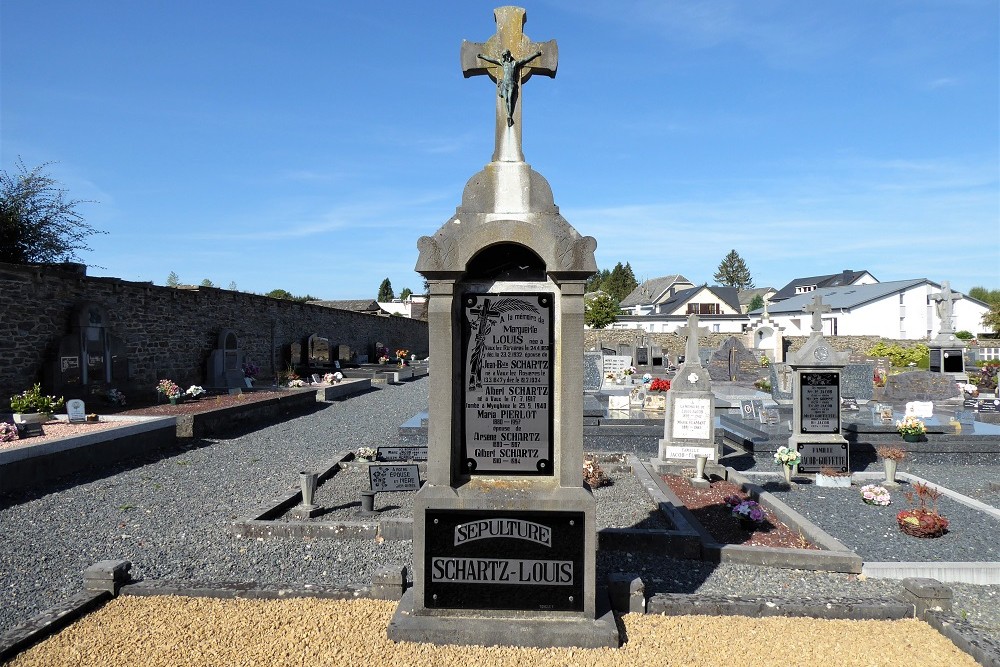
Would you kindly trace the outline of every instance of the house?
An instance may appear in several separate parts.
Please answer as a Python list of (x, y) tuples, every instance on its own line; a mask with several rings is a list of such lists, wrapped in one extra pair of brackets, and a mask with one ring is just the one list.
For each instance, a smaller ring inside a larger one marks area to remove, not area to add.
[(662, 314), (662, 305), (679, 291), (693, 288), (695, 285), (681, 275), (677, 274), (646, 280), (620, 302), (620, 306), (624, 314), (638, 316), (652, 314)]
[[(785, 336), (809, 336), (811, 329), (811, 315), (803, 310), (819, 293), (823, 302), (832, 309), (822, 316), (823, 330), (826, 335), (876, 335), (888, 339), (925, 340), (936, 336), (941, 328), (931, 295), (940, 291), (940, 285), (924, 278), (881, 283), (861, 283), (814, 289), (777, 301), (772, 300), (766, 308), (771, 320), (782, 329)], [(975, 333), (982, 331), (982, 316), (990, 309), (987, 304), (963, 295), (953, 306), (953, 326), (955, 331), (966, 330)], [(750, 312), (753, 327), (763, 314), (763, 308)]]
[(879, 281), (866, 270), (860, 271), (854, 271), (850, 269), (845, 269), (841, 273), (801, 278), (796, 278), (780, 289), (771, 297), (770, 302), (778, 302), (802, 294), (806, 294), (821, 288), (873, 284)]
[(355, 300), (320, 300), (308, 301), (309, 304), (344, 310), (373, 315), (386, 314), (375, 300), (367, 299), (357, 299)]
[(397, 315), (414, 319), (426, 319), (427, 295), (415, 295), (411, 294), (405, 299), (394, 298), (391, 302), (378, 302), (378, 305), (382, 310), (391, 315)]
[(743, 313), (739, 304), (738, 289), (731, 287), (709, 286), (706, 284), (682, 289), (668, 295), (664, 293), (662, 298), (649, 313), (638, 315), (620, 315), (617, 321), (609, 328), (620, 329), (642, 329), (648, 332), (674, 332), (678, 327), (686, 325), (688, 314), (698, 314), (700, 326), (708, 326), (711, 332), (741, 333), (749, 322), (748, 316)]
[(747, 313), (751, 302), (759, 295), (765, 302), (769, 302), (777, 292), (773, 287), (765, 287), (763, 288), (756, 288), (739, 291), (738, 296), (740, 306), (742, 312)]

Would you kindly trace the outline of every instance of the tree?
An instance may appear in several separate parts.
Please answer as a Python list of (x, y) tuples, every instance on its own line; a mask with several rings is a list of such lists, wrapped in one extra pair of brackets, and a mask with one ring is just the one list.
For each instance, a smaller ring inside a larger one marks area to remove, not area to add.
[(585, 324), (595, 329), (602, 329), (615, 322), (620, 312), (619, 302), (605, 292), (600, 292), (585, 301)]
[(177, 288), (180, 284), (180, 280), (178, 274), (172, 270), (168, 275), (166, 282), (166, 286)]
[(586, 284), (585, 289), (586, 292), (595, 292), (601, 290), (602, 285), (610, 276), (610, 270), (606, 269), (598, 271), (589, 278)]
[(750, 312), (764, 307), (764, 300), (762, 295), (758, 294), (753, 297), (748, 305), (748, 312)]
[(1000, 304), (1000, 289), (994, 289), (990, 290), (980, 286), (975, 286), (970, 289), (968, 295), (970, 297), (994, 306)]
[(238, 289), (237, 285), (234, 281), (230, 281), (229, 285), (228, 285), (227, 289), (233, 291), (238, 291)]
[(718, 270), (714, 275), (713, 279), (718, 284), (724, 286), (735, 287), (740, 290), (752, 289), (754, 287), (750, 272), (745, 263), (734, 248), (726, 256), (719, 265)]
[(387, 276), (380, 285), (376, 301), (379, 302), (391, 302), (394, 298), (394, 293), (389, 279)]
[(206, 278), (201, 281), (200, 286), (205, 287), (215, 287), (214, 283), (213, 283), (210, 279)]
[(65, 199), (66, 191), (43, 170), (50, 162), (28, 170), (19, 157), (17, 164), (18, 174), (0, 170), (0, 261), (20, 264), (66, 262), (77, 260), (76, 251), (90, 251), (84, 240), (89, 236), (105, 233), (90, 226), (76, 210), (76, 206), (85, 201)]
[(401, 292), (400, 295), (400, 299), (404, 301), (412, 295), (412, 291), (408, 288), (404, 288)]
[(619, 262), (610, 273), (608, 277), (601, 285), (601, 289), (619, 303), (627, 297), (638, 285), (638, 283), (630, 266), (627, 262), (624, 266)]
[(268, 297), (277, 299), (294, 300), (295, 298), (291, 293), (286, 290), (278, 288), (280, 289), (275, 289), (265, 294)]
[(983, 315), (982, 320), (982, 325), (987, 328), (992, 330), (994, 334), (1000, 335), (1000, 304), (994, 304), (990, 310)]

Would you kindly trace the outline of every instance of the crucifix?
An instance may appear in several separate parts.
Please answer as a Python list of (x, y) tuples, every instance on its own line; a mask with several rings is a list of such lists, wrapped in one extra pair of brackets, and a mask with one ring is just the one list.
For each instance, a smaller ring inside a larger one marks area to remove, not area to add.
[(822, 314), (833, 311), (828, 304), (823, 304), (821, 295), (816, 294), (811, 304), (803, 306), (802, 310), (811, 314), (812, 320), (811, 331), (815, 333), (822, 333), (823, 327), (822, 318)]
[(460, 60), (464, 77), (487, 74), (497, 85), (494, 162), (524, 162), (521, 145), (521, 117), (520, 88), (532, 74), (541, 74), (555, 78), (558, 60), (558, 50), (555, 39), (542, 43), (533, 42), (522, 32), (526, 17), (524, 8), (505, 6), (493, 10), (498, 31), (484, 43), (474, 43), (463, 40), (460, 53)]
[(935, 302), (935, 309), (941, 321), (939, 333), (947, 334), (954, 332), (952, 321), (953, 309), (953, 301), (963, 298), (961, 294), (951, 290), (949, 281), (943, 281), (939, 292), (930, 294), (929, 298)]
[(699, 334), (703, 334), (708, 332), (708, 327), (698, 327), (698, 318), (696, 314), (690, 314), (687, 321), (687, 325), (679, 327), (675, 332), (680, 335), (687, 335), (687, 340), (685, 350), (685, 364), (701, 364), (700, 360), (698, 340)]

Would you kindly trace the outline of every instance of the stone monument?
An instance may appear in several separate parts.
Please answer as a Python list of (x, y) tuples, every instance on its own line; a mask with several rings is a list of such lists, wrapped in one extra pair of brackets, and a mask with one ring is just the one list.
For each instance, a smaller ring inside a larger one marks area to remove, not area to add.
[(698, 344), (699, 333), (707, 333), (707, 328), (698, 328), (698, 316), (692, 313), (688, 318), (688, 324), (676, 330), (681, 335), (686, 334), (685, 362), (679, 367), (667, 393), (664, 426), (664, 436), (659, 442), (658, 456), (651, 460), (651, 466), (661, 474), (680, 464), (692, 465), (698, 456), (706, 456), (708, 461), (714, 462), (718, 460), (719, 454), (714, 435), (714, 397), (710, 375), (702, 364)]
[(933, 373), (939, 373), (951, 375), (956, 382), (968, 382), (968, 377), (965, 370), (964, 354), (966, 343), (955, 336), (953, 321), (953, 313), (954, 301), (962, 298), (962, 294), (951, 291), (949, 281), (943, 281), (939, 292), (930, 294), (929, 298), (935, 303), (935, 310), (940, 322), (938, 334), (928, 342), (929, 354), (930, 361), (928, 370)]
[(803, 456), (798, 471), (805, 473), (816, 473), (823, 467), (830, 467), (845, 472), (849, 471), (847, 440), (841, 435), (840, 396), (841, 374), (850, 353), (833, 350), (822, 333), (822, 314), (831, 310), (830, 306), (822, 303), (822, 297), (817, 293), (811, 304), (802, 308), (812, 316), (811, 333), (803, 347), (791, 356), (788, 365), (792, 372), (792, 388), (793, 400), (792, 433), (789, 439), (789, 447), (798, 451)]
[(613, 615), (599, 606), (596, 594), (596, 557), (595, 500), (582, 481), (583, 444), (583, 298), (586, 278), (596, 271), (594, 238), (581, 236), (559, 213), (547, 181), (524, 162), (521, 146), (522, 87), (532, 74), (556, 75), (556, 42), (535, 43), (522, 33), (526, 11), (513, 6), (495, 9), (497, 33), (484, 43), (462, 42), (461, 63), (465, 77), (485, 74), (497, 83), (495, 149), (491, 163), (468, 181), (455, 214), (432, 236), (419, 238), (416, 270), (429, 281), (430, 385), (427, 474), (413, 507), (413, 587), (406, 592), (387, 629), (390, 640), (457, 644), (536, 646), (618, 646), (619, 638)]

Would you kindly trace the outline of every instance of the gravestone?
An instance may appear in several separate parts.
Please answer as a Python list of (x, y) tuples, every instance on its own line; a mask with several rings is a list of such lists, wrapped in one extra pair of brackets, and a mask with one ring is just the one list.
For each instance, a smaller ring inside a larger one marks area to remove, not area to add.
[(131, 364), (126, 354), (124, 342), (112, 334), (110, 321), (106, 309), (96, 302), (84, 302), (75, 308), (70, 322), (70, 333), (60, 339), (56, 357), (45, 369), (46, 378), (50, 380), (56, 394), (71, 397), (86, 397), (116, 384), (126, 382), (132, 377)]
[(604, 377), (603, 355), (598, 352), (585, 352), (583, 362), (583, 383), (584, 391), (592, 393), (600, 390)]
[(685, 363), (680, 366), (671, 382), (671, 388), (666, 394), (664, 437), (659, 441), (658, 456), (651, 460), (651, 465), (659, 472), (665, 472), (673, 466), (684, 463), (693, 463), (698, 455), (707, 456), (709, 461), (716, 461), (719, 457), (719, 448), (714, 436), (714, 419), (715, 405), (710, 376), (706, 368), (701, 365), (698, 350), (698, 337), (700, 333), (707, 333), (707, 328), (698, 328), (698, 315), (690, 314), (687, 325), (678, 329), (680, 335), (686, 334)]
[(370, 464), (368, 468), (369, 478), (369, 487), (371, 491), (380, 492), (417, 491), (420, 487), (419, 470), (416, 464), (401, 465), (397, 464)]
[(729, 337), (719, 349), (713, 352), (707, 363), (708, 370), (713, 381), (724, 381), (755, 382), (759, 377), (759, 359), (749, 352), (738, 338)]
[(786, 363), (783, 362), (779, 363), (772, 363), (769, 368), (769, 380), (771, 384), (771, 396), (774, 401), (780, 405), (791, 405), (793, 397), (792, 390), (793, 381), (792, 380), (793, 375), (790, 366)]
[(860, 403), (865, 403), (874, 399), (874, 384), (873, 380), (876, 367), (874, 363), (848, 363), (843, 367), (841, 377), (841, 393), (844, 398), (854, 399)]
[(914, 400), (927, 401), (961, 400), (963, 395), (951, 375), (924, 371), (910, 371), (888, 376), (883, 393), (883, 398), (894, 403), (903, 403)]
[(649, 352), (649, 347), (640, 346), (635, 348), (635, 362), (636, 366), (646, 366), (650, 365)]
[(352, 361), (352, 351), (349, 345), (343, 344), (336, 345), (336, 360), (342, 363), (348, 363)]
[(632, 367), (632, 357), (619, 355), (605, 355), (602, 361), (603, 366), (602, 381), (603, 389), (612, 388), (618, 383), (607, 376), (611, 375), (616, 377), (623, 376), (625, 369)]
[(235, 388), (245, 386), (243, 368), (244, 358), (244, 352), (240, 349), (236, 335), (232, 330), (224, 329), (218, 334), (217, 347), (210, 354), (207, 363), (208, 386), (215, 388)]
[(70, 399), (65, 402), (68, 420), (71, 423), (82, 423), (86, 422), (86, 411), (84, 401), (79, 399)]
[(416, 270), (428, 280), (428, 329), (434, 372), (430, 375), (427, 474), (413, 508), (413, 586), (405, 592), (387, 630), (389, 639), (454, 644), (541, 646), (618, 647), (619, 637), (613, 614), (596, 614), (596, 555), (595, 500), (582, 481), (583, 397), (584, 293), (587, 278), (596, 271), (594, 238), (581, 236), (557, 211), (548, 183), (524, 161), (521, 145), (521, 88), (532, 74), (555, 75), (558, 51), (554, 42), (536, 43), (523, 36), (524, 9), (514, 7), (496, 8), (497, 33), (483, 44), (463, 42), (460, 59), (465, 76), (488, 74), (497, 84), (494, 152), (491, 163), (468, 181), (455, 214), (433, 235), (419, 238)]
[[(849, 353), (833, 350), (822, 333), (822, 314), (831, 310), (830, 306), (823, 304), (821, 295), (817, 294), (811, 303), (802, 309), (812, 316), (811, 333), (803, 347), (791, 356), (788, 364), (793, 374), (793, 403), (792, 433), (789, 439), (789, 447), (811, 457), (811, 462), (834, 451), (844, 453), (844, 470), (848, 469), (847, 462), (847, 441), (841, 434), (841, 374)], [(815, 471), (807, 464), (808, 471), (818, 472), (818, 465)], [(805, 473), (800, 463), (799, 469)]]
[(331, 353), (329, 340), (316, 334), (311, 334), (307, 340), (308, 348), (308, 359), (310, 367), (323, 369), (331, 367)]
[(298, 369), (305, 366), (305, 358), (304, 351), (308, 349), (308, 347), (303, 345), (301, 341), (294, 341), (289, 346), (289, 360), (288, 362), (293, 368)]
[(956, 337), (953, 322), (953, 309), (954, 301), (962, 298), (962, 294), (951, 291), (949, 281), (943, 281), (939, 292), (930, 294), (929, 298), (935, 305), (935, 311), (940, 322), (938, 334), (928, 342), (930, 364), (928, 370), (932, 373), (945, 374), (957, 382), (968, 382), (968, 377), (966, 373), (964, 355), (966, 346), (966, 342)]

